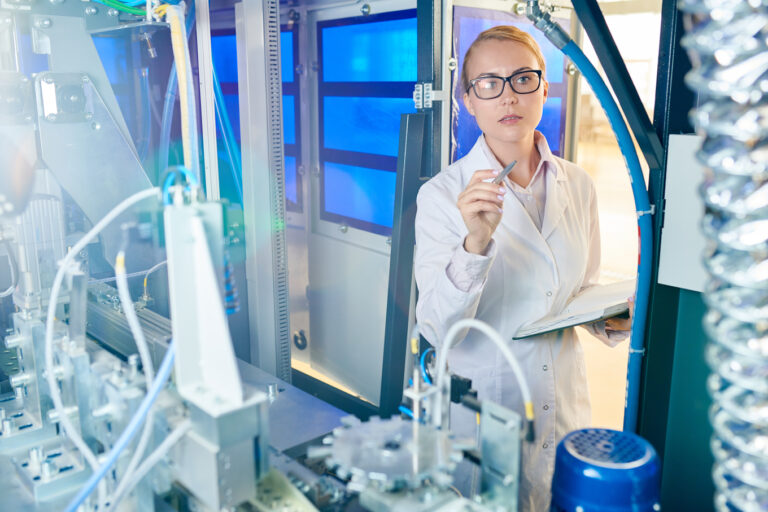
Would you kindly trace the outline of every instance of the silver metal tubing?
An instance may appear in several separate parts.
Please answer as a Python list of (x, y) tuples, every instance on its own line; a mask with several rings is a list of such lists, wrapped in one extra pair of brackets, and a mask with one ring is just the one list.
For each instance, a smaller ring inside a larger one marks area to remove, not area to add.
[(703, 297), (709, 309), (703, 324), (709, 340), (705, 358), (712, 372), (706, 384), (713, 401), (710, 417), (714, 432), (711, 448), (715, 458), (713, 477), (716, 486), (715, 509), (720, 510), (768, 510), (768, 96), (768, 0), (682, 0), (679, 5), (686, 14), (685, 24), (688, 31), (682, 42), (690, 53), (694, 67), (685, 80), (699, 95), (699, 104), (691, 118), (705, 138), (696, 158), (709, 169), (700, 190), (707, 210), (701, 226), (709, 241), (704, 260), (711, 278)]

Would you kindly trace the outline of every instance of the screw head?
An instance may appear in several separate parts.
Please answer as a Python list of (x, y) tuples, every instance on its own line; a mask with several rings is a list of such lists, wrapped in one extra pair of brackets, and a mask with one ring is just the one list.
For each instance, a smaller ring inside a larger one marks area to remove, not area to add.
[(57, 118), (57, 115), (52, 113), (46, 116), (46, 120), (50, 122), (55, 122)]
[(454, 58), (450, 58), (447, 63), (447, 65), (448, 69), (452, 71), (456, 69), (458, 65), (457, 62), (458, 61)]
[(371, 12), (371, 8), (369, 4), (363, 4), (363, 6), (361, 8), (361, 13), (365, 16), (369, 15)]
[(49, 28), (52, 24), (51, 20), (47, 18), (41, 18), (36, 21), (35, 25), (36, 27), (41, 29), (45, 29)]
[(87, 15), (94, 15), (98, 13), (98, 8), (97, 8), (94, 6), (88, 6), (87, 8), (86, 6), (85, 13)]
[(119, 14), (120, 13), (116, 10), (117, 9), (111, 8), (107, 10), (107, 15), (111, 17), (117, 17)]

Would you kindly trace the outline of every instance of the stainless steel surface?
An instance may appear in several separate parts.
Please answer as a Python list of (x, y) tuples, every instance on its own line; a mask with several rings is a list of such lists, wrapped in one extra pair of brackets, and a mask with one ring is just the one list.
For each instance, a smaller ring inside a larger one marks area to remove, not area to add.
[(712, 371), (707, 383), (714, 402), (709, 417), (714, 430), (711, 446), (715, 459), (713, 477), (716, 487), (715, 510), (768, 510), (768, 422), (764, 413), (768, 400), (768, 353), (764, 348), (768, 333), (768, 274), (768, 233), (766, 187), (768, 180), (768, 160), (765, 149), (768, 130), (765, 83), (768, 76), (768, 44), (766, 37), (768, 6), (765, 2), (723, 2), (683, 0), (679, 5), (684, 12), (687, 31), (682, 43), (689, 51), (694, 67), (686, 77), (687, 84), (699, 94), (699, 103), (692, 118), (706, 138), (696, 157), (709, 169), (699, 190), (708, 208), (702, 223), (708, 246), (704, 259), (711, 277), (703, 298), (709, 309), (703, 322), (710, 341), (706, 350), (706, 359)]
[(482, 405), (480, 425), (480, 434), (482, 465), (481, 490), (485, 503), (491, 506), (497, 505), (506, 507), (510, 510), (517, 510), (520, 463), (521, 418), (517, 413), (486, 400)]
[[(47, 72), (37, 74), (35, 81), (38, 104), (39, 139), (42, 157), (60, 185), (80, 206), (90, 221), (94, 224), (103, 217), (121, 200), (138, 191), (149, 188), (151, 184), (139, 161), (130, 139), (124, 136), (103, 100), (102, 91), (96, 87), (91, 75), (83, 73), (57, 73)], [(105, 230), (102, 235), (107, 261), (114, 261), (121, 240), (120, 219)], [(152, 261), (136, 264), (150, 266), (156, 262)], [(146, 204), (155, 206), (157, 201), (149, 200)], [(82, 150), (87, 140), (87, 151)]]
[(271, 375), (265, 371), (246, 362), (239, 360), (239, 367), (244, 383), (266, 391), (268, 384), (277, 384), (278, 392), (274, 401), (269, 404), (269, 445), (280, 451), (284, 451), (327, 434), (341, 425), (341, 418), (347, 416), (347, 413)]
[(285, 198), (282, 135), (282, 99), (279, 45), (279, 13), (277, 0), (246, 0), (235, 5), (239, 89), (243, 171), (243, 205), (245, 218), (250, 220), (246, 225), (246, 251), (252, 362), (272, 374), (286, 381), (291, 381), (289, 307), (285, 233)]
[[(329, 444), (327, 463), (343, 478), (351, 478), (346, 488), (359, 492), (369, 487), (381, 491), (395, 491), (402, 488), (419, 489), (428, 479), (439, 485), (446, 485), (452, 480), (448, 474), (455, 466), (455, 462), (461, 458), (453, 453), (452, 444), (447, 432), (438, 430), (430, 425), (422, 425), (396, 417), (386, 420), (374, 417), (363, 423), (354, 417), (347, 417), (343, 419), (344, 427), (335, 429), (333, 435), (324, 440), (324, 444)], [(320, 448), (311, 450), (310, 455), (319, 456), (326, 450)]]

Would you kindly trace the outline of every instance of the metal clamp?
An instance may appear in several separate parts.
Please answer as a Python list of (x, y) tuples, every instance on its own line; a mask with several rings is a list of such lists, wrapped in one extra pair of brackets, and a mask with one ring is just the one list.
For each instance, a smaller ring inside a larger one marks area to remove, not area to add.
[(651, 204), (649, 210), (639, 211), (636, 212), (638, 218), (642, 217), (644, 215), (654, 215), (656, 210), (656, 208), (655, 204)]
[(637, 349), (630, 347), (629, 350), (629, 354), (637, 354), (644, 355), (645, 351), (645, 348)]
[(446, 100), (446, 96), (443, 91), (433, 90), (433, 85), (430, 83), (416, 83), (414, 88), (413, 97), (415, 108), (418, 109), (432, 108), (433, 102)]

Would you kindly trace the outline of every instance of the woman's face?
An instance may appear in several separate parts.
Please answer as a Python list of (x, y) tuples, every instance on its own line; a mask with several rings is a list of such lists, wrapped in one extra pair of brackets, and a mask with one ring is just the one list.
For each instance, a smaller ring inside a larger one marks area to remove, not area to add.
[[(478, 125), (484, 134), (489, 145), (523, 142), (532, 137), (534, 131), (541, 119), (544, 105), (548, 92), (548, 84), (542, 76), (541, 85), (537, 91), (527, 94), (518, 94), (506, 83), (500, 97), (493, 99), (479, 99), (471, 88), (463, 97), (466, 108), (475, 118)], [(473, 49), (467, 70), (469, 80), (485, 75), (508, 76), (519, 71), (541, 69), (533, 52), (526, 46), (518, 42), (503, 40), (487, 40), (481, 42)]]

